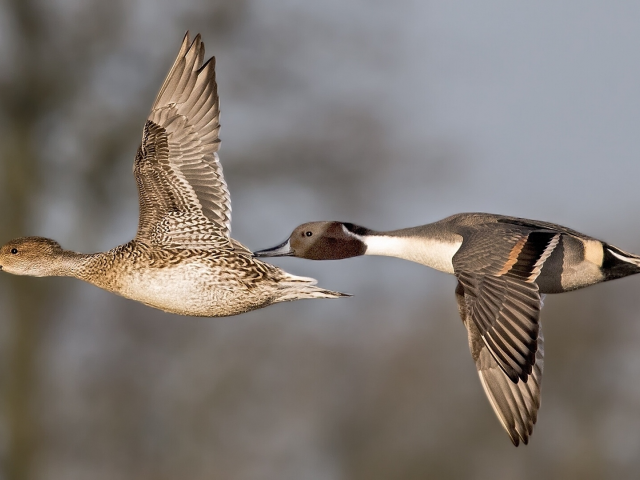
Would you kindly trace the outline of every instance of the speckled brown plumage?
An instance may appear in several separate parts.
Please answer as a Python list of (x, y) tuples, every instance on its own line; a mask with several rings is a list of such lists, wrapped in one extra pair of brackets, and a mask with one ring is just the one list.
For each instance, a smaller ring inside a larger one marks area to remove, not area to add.
[(143, 130), (142, 142), (134, 161), (134, 176), (138, 187), (140, 210), (138, 231), (134, 240), (109, 251), (93, 254), (82, 254), (63, 250), (57, 242), (39, 237), (26, 237), (10, 241), (0, 249), (0, 268), (10, 273), (37, 276), (73, 276), (120, 295), (172, 313), (209, 317), (234, 315), (279, 302), (308, 298), (336, 298), (346, 295), (316, 287), (313, 279), (295, 276), (252, 257), (251, 252), (230, 236), (231, 208), (229, 195), (217, 153), (219, 146), (219, 106), (213, 58), (204, 63), (204, 46), (198, 34), (191, 43), (187, 32), (175, 62), (157, 96)]

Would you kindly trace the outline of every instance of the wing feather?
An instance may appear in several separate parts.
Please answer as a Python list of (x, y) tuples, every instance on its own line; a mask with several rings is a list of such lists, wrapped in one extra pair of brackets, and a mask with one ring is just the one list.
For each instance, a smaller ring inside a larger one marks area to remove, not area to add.
[(230, 238), (231, 207), (229, 194), (217, 153), (219, 146), (219, 102), (215, 77), (215, 61), (213, 57), (203, 64), (205, 50), (199, 34), (191, 41), (186, 33), (178, 55), (154, 102), (143, 132), (143, 140), (134, 163), (134, 174), (138, 186), (140, 207), (140, 220), (136, 240), (160, 247), (197, 248), (235, 248)]
[(527, 444), (537, 418), (537, 414), (540, 404), (541, 385), (544, 362), (544, 341), (541, 328), (539, 326), (536, 340), (537, 346), (531, 372), (526, 381), (518, 381), (514, 383), (505, 372), (483, 338), (480, 330), (471, 317), (464, 287), (459, 282), (456, 294), (460, 315), (468, 331), (469, 348), (476, 366), (480, 380), (486, 395), (497, 417), (508, 434), (514, 445), (518, 446), (520, 442)]
[(536, 280), (546, 260), (558, 244), (560, 233), (542, 230), (531, 230), (523, 227), (506, 225), (489, 230), (481, 227), (468, 233), (461, 248), (453, 258), (454, 271), (464, 291), (464, 297), (470, 318), (479, 332), (488, 352), (512, 382), (527, 381), (533, 370), (538, 343), (539, 323), (541, 300)]

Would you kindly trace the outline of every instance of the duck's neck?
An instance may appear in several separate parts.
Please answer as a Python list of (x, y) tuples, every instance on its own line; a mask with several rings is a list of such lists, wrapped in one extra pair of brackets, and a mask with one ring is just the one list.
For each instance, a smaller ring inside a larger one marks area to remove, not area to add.
[(427, 226), (384, 232), (370, 231), (366, 234), (361, 236), (363, 242), (366, 246), (365, 255), (376, 255), (396, 257), (422, 264), (440, 271), (453, 274), (454, 272), (452, 261), (453, 257), (462, 243), (462, 237), (455, 234), (442, 234)]
[(58, 255), (47, 264), (43, 271), (44, 275), (40, 276), (66, 276), (84, 279), (85, 267), (90, 260), (95, 255), (89, 254), (83, 254), (67, 250), (63, 250), (63, 252)]

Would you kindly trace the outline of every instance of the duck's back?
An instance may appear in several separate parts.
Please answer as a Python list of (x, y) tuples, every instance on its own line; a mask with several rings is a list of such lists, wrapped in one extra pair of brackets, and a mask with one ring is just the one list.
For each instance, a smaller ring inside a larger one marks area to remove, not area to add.
[[(541, 269), (536, 281), (541, 293), (559, 293), (578, 289), (604, 281), (622, 277), (638, 272), (637, 257), (613, 246), (577, 231), (554, 223), (515, 217), (479, 213), (456, 214), (437, 223), (442, 223), (442, 230), (454, 231), (463, 237), (463, 245), (459, 252), (473, 256), (499, 251), (500, 246), (519, 236), (529, 242), (547, 242), (557, 237), (551, 250), (543, 259), (539, 259)], [(509, 248), (504, 260), (508, 261), (508, 255), (513, 255), (516, 243)], [(540, 252), (544, 251), (546, 244), (537, 246)]]

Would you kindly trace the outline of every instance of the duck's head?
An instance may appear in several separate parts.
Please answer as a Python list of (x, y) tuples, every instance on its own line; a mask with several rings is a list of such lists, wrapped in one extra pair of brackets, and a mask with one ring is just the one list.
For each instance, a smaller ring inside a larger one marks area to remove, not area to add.
[(333, 221), (308, 222), (296, 227), (290, 237), (283, 243), (275, 247), (254, 252), (255, 257), (269, 257), (292, 256), (314, 260), (334, 260), (363, 255), (367, 249), (363, 239), (371, 230), (353, 224)]
[(60, 258), (63, 250), (57, 242), (46, 238), (38, 237), (24, 237), (9, 241), (5, 245), (0, 248), (0, 269), (7, 272), (18, 275), (43, 276), (50, 275), (55, 261)]

